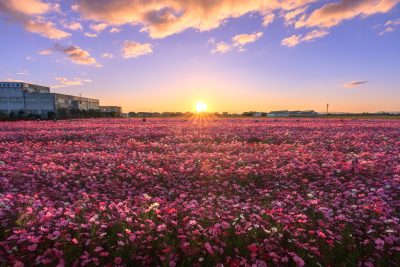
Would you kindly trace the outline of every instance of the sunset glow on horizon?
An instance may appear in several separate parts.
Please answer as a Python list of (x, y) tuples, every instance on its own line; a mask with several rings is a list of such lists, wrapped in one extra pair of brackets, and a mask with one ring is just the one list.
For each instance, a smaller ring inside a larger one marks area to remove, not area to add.
[(203, 102), (198, 102), (196, 105), (196, 112), (198, 113), (202, 113), (207, 111), (207, 104)]
[(373, 0), (360, 1), (338, 0), (323, 1), (313, 0), (250, 0), (198, 1), (167, 0), (149, 1), (125, 0), (106, 1), (74, 0), (63, 1), (49, 0), (10, 1), (0, 0), (0, 32), (6, 41), (1, 43), (0, 81), (20, 80), (51, 87), (54, 92), (100, 99), (102, 105), (121, 105), (124, 112), (198, 111), (192, 104), (203, 98), (209, 112), (221, 112), (240, 113), (245, 111), (298, 110), (314, 110), (322, 112), (329, 102), (332, 111), (351, 112), (400, 111), (399, 69), (400, 55), (400, 5), (398, 0)]

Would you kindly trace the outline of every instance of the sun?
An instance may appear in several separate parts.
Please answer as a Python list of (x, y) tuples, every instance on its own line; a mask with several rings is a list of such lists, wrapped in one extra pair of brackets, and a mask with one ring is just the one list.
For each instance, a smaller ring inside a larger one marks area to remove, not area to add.
[(203, 102), (198, 102), (196, 105), (196, 109), (197, 113), (202, 113), (206, 112), (207, 108), (207, 104)]

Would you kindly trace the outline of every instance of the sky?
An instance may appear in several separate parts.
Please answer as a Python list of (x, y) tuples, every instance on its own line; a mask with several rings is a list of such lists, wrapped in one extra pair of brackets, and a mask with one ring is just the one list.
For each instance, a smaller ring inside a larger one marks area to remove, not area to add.
[(299, 110), (325, 111), (328, 102), (331, 111), (350, 112), (400, 111), (400, 0), (225, 0), (67, 0), (0, 0), (0, 80), (19, 80), (50, 86), (53, 92), (77, 95), (100, 99), (101, 105), (121, 105), (124, 111), (194, 111), (198, 101), (205, 102), (210, 112), (223, 112), (238, 113), (246, 111)]

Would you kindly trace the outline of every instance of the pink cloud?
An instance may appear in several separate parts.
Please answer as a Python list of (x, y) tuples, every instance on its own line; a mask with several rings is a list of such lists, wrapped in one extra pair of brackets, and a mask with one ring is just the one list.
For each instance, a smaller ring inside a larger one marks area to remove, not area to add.
[[(148, 32), (151, 37), (156, 38), (161, 38), (184, 31), (191, 28), (201, 31), (207, 31), (220, 27), (228, 18), (237, 18), (250, 13), (268, 14), (277, 9), (289, 10), (300, 7), (316, 0), (290, 0), (286, 1), (274, 0), (269, 1), (261, 0), (256, 0), (250, 1), (246, 0), (198, 1), (177, 0), (155, 1), (123, 0), (108, 1), (104, 0), (93, 1), (89, 0), (78, 0), (73, 9), (81, 14), (84, 18), (96, 21), (109, 23), (113, 25), (134, 24), (138, 24), (142, 26), (142, 30)], [(270, 16), (267, 21), (271, 20)]]
[(152, 54), (153, 53), (153, 49), (151, 44), (149, 43), (140, 43), (133, 41), (125, 41), (123, 45), (123, 54), (124, 58), (134, 58), (148, 54)]
[[(212, 51), (212, 53), (226, 53), (231, 51), (235, 48), (240, 52), (242, 52), (246, 50), (245, 46), (251, 43), (255, 42), (263, 36), (263, 32), (253, 32), (255, 33), (247, 34), (239, 34), (232, 37), (232, 41), (231, 43), (221, 42), (217, 43)], [(215, 39), (213, 38), (209, 40), (209, 43), (213, 44), (215, 43)]]
[(40, 0), (26, 0), (22, 1), (14, 0), (9, 0), (5, 1), (0, 1), (0, 12), (9, 20), (13, 22), (19, 23), (23, 25), (26, 31), (38, 34), (45, 37), (52, 39), (61, 39), (69, 37), (71, 34), (57, 28), (57, 27), (53, 22), (47, 21), (42, 16), (51, 12), (60, 12), (59, 4), (52, 4), (43, 2)]
[(364, 17), (379, 13), (385, 13), (389, 11), (397, 5), (400, 1), (400, 0), (340, 0), (342, 1), (327, 4), (316, 10), (311, 13), (311, 15), (304, 17), (300, 20), (296, 22), (296, 28), (303, 27), (319, 27), (328, 28), (339, 24), (345, 20), (351, 19), (358, 16), (362, 16)]
[(357, 87), (364, 84), (368, 83), (368, 81), (354, 81), (350, 82), (343, 84), (343, 87), (348, 88), (352, 88)]
[(308, 34), (302, 35), (293, 35), (282, 40), (281, 43), (283, 45), (288, 47), (292, 47), (296, 46), (302, 42), (311, 42), (315, 40), (316, 39), (321, 38), (329, 34), (329, 32), (324, 30), (320, 30), (318, 29), (307, 33)]
[(70, 46), (66, 47), (56, 44), (52, 50), (60, 52), (66, 55), (74, 64), (85, 65), (94, 65), (98, 67), (102, 66), (101, 65), (97, 63), (96, 59), (95, 58), (91, 56), (89, 52), (77, 46)]

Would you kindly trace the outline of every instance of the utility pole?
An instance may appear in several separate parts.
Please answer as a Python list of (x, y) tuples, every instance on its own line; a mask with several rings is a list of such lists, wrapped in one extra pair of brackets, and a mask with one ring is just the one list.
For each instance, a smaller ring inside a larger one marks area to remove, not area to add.
[(327, 104), (326, 113), (326, 115), (329, 115), (329, 104)]

